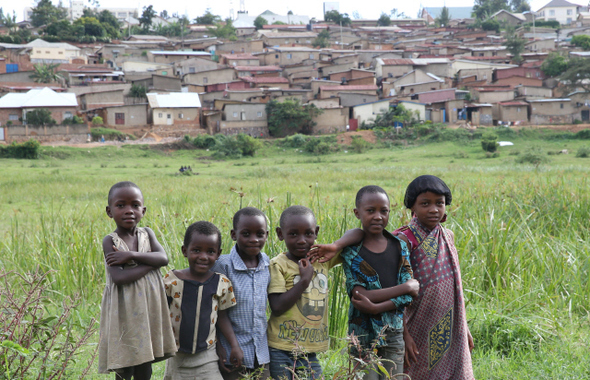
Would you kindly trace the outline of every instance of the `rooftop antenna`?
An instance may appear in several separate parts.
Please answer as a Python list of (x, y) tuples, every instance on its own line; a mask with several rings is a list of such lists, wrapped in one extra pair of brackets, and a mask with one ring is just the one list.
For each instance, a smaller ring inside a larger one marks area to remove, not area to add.
[(232, 21), (234, 18), (234, 13), (233, 2), (234, 1), (230, 0), (229, 4), (230, 6), (229, 13), (229, 17)]

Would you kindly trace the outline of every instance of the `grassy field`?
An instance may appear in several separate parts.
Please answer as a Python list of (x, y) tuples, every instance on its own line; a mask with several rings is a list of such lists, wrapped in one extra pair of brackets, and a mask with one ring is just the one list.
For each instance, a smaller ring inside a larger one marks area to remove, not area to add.
[[(434, 143), (375, 149), (359, 154), (344, 150), (319, 157), (269, 143), (255, 157), (224, 161), (212, 160), (204, 150), (175, 150), (164, 147), (132, 146), (91, 148), (43, 147), (41, 160), (0, 160), (0, 265), (6, 270), (25, 272), (39, 266), (43, 271), (51, 270), (52, 290), (55, 300), (77, 293), (83, 298), (74, 315), (82, 325), (98, 314), (104, 282), (104, 266), (100, 241), (116, 227), (104, 212), (108, 188), (117, 181), (132, 180), (142, 188), (148, 210), (142, 224), (153, 228), (172, 260), (168, 269), (185, 266), (180, 250), (182, 236), (187, 225), (202, 218), (217, 224), (224, 234), (223, 250), (229, 253), (231, 217), (240, 207), (256, 206), (269, 216), (271, 233), (265, 251), (272, 257), (283, 249), (274, 232), (281, 210), (294, 203), (309, 206), (315, 211), (321, 228), (318, 242), (332, 242), (346, 229), (359, 226), (352, 212), (354, 195), (359, 188), (370, 183), (382, 186), (392, 197), (391, 229), (407, 222), (410, 217), (402, 202), (406, 185), (419, 174), (434, 174), (444, 179), (452, 190), (454, 200), (446, 226), (455, 232), (460, 258), (470, 326), (475, 339), (474, 364), (477, 379), (576, 379), (590, 376), (590, 363), (587, 359), (590, 342), (590, 320), (588, 298), (590, 293), (589, 190), (590, 158), (576, 158), (577, 149), (590, 146), (589, 140), (572, 140), (542, 132), (512, 135), (515, 146), (501, 147), (499, 157), (487, 158), (478, 140)], [(346, 329), (345, 296), (339, 283), (340, 271), (334, 272), (331, 318), (333, 336), (342, 337)], [(551, 160), (541, 165), (520, 164), (515, 161), (533, 146)], [(99, 338), (95, 333), (70, 375), (74, 378)], [(328, 375), (341, 359), (331, 350), (324, 358)], [(180, 165), (191, 165), (195, 176), (178, 175)], [(94, 367), (87, 378), (101, 378)], [(157, 364), (155, 378), (162, 374), (162, 364)], [(571, 154), (552, 154), (567, 149)]]

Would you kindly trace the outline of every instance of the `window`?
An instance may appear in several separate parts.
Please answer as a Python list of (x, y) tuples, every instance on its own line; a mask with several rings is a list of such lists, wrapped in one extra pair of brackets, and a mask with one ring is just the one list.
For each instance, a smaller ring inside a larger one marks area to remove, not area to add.
[(203, 77), (203, 82), (204, 84), (208, 83), (208, 78), (207, 77)]
[(233, 112), (233, 117), (236, 118), (238, 117), (238, 112)]
[(549, 10), (549, 16), (555, 16), (555, 10)]
[(521, 107), (517, 107), (517, 112), (520, 113), (521, 111)]
[(260, 111), (257, 112), (257, 117), (262, 117), (262, 112)]
[(67, 111), (65, 112), (64, 113), (64, 117), (65, 119), (72, 118), (72, 116), (73, 116), (71, 112)]
[(59, 51), (58, 54), (63, 55), (63, 52), (61, 51)]
[(18, 114), (9, 114), (9, 120), (12, 121), (18, 121), (19, 119), (19, 118)]
[(567, 16), (571, 16), (573, 13), (574, 12), (570, 9), (568, 9), (567, 12)]
[(290, 53), (288, 54), (287, 55), (287, 59), (292, 59), (292, 54)]
[(167, 114), (167, 119), (171, 119), (171, 114)]
[(38, 54), (41, 54), (42, 53), (41, 50), (36, 50), (37, 55)]
[(162, 118), (163, 117), (163, 113), (158, 113), (158, 118)]
[(195, 67), (189, 67), (189, 73), (195, 73)]
[(310, 54), (309, 57), (310, 59), (314, 59), (314, 54)]
[(572, 22), (572, 18), (570, 17), (568, 17), (566, 21), (567, 24), (571, 24)]
[(162, 75), (166, 76), (167, 75), (167, 71), (162, 71)]
[(560, 105), (561, 110), (562, 109), (564, 108), (564, 104), (562, 102)]
[(275, 58), (278, 59), (279, 57), (279, 55), (277, 54), (275, 54)]
[(181, 113), (179, 113), (178, 116), (179, 119), (183, 119), (183, 114)]
[(45, 51), (46, 54), (50, 54), (50, 51)]

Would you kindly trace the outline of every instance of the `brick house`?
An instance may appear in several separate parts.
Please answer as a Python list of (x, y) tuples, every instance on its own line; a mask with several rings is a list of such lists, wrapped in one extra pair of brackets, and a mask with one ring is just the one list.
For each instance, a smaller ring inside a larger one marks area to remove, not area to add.
[(149, 105), (148, 122), (150, 118), (153, 125), (172, 125), (177, 126), (181, 125), (193, 127), (200, 127), (200, 116), (201, 102), (197, 93), (171, 93), (167, 94), (149, 93), (147, 96)]
[(0, 124), (5, 125), (9, 122), (13, 125), (19, 125), (26, 124), (26, 113), (37, 109), (49, 109), (51, 112), (51, 116), (58, 124), (62, 123), (64, 119), (71, 118), (76, 115), (78, 108), (78, 102), (74, 93), (58, 93), (47, 87), (40, 89), (34, 89), (24, 93), (8, 93), (0, 99)]

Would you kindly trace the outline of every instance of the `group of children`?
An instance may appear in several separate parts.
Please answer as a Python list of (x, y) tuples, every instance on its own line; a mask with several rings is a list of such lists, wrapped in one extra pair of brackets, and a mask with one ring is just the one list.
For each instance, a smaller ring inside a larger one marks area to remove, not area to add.
[[(301, 206), (291, 206), (283, 211), (276, 234), (287, 250), (271, 259), (262, 251), (269, 234), (266, 215), (254, 207), (243, 208), (234, 215), (231, 236), (235, 243), (229, 254), (221, 255), (222, 233), (211, 223), (202, 221), (191, 224), (185, 233), (182, 250), (189, 267), (170, 271), (162, 279), (159, 268), (168, 264), (167, 256), (151, 229), (137, 226), (146, 211), (140, 189), (131, 182), (119, 182), (109, 190), (107, 212), (118, 228), (103, 239), (107, 279), (101, 309), (99, 373), (115, 372), (117, 379), (151, 379), (151, 363), (167, 359), (164, 380), (204, 379), (238, 379), (256, 372), (262, 378), (283, 379), (322, 378), (322, 370), (316, 354), (328, 350), (328, 270), (341, 263), (346, 277), (346, 289), (350, 298), (349, 333), (359, 343), (350, 353), (364, 360), (375, 352), (382, 360), (381, 366), (366, 366), (364, 379), (394, 378), (405, 371), (412, 379), (473, 379), (470, 351), (474, 345), (467, 326), (458, 259), (452, 233), (440, 224), (446, 220), (445, 206), (452, 204), (451, 192), (443, 181), (433, 176), (420, 176), (407, 187), (404, 204), (412, 211), (411, 223), (390, 233), (386, 230), (389, 219), (389, 196), (379, 186), (365, 186), (357, 192), (355, 214), (363, 228), (348, 231), (335, 243), (323, 245), (314, 244), (320, 228), (311, 209)], [(267, 321), (267, 299), (271, 312)]]

